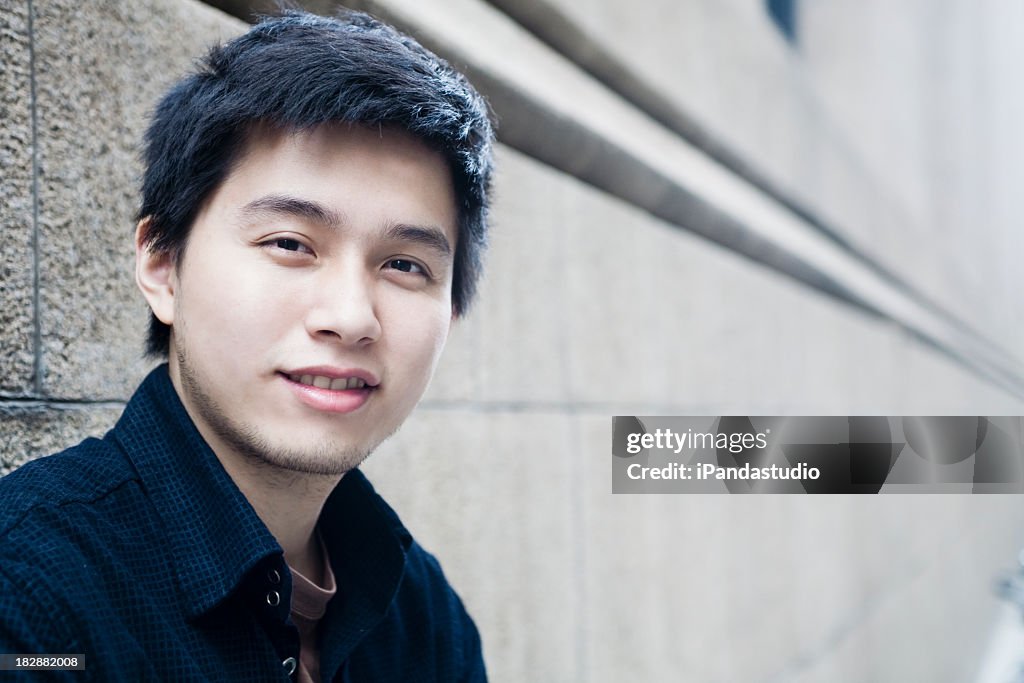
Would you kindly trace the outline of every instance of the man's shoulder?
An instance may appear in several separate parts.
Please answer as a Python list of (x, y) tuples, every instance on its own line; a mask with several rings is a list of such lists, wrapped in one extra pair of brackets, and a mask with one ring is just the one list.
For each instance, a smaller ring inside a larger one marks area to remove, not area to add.
[(66, 450), (31, 461), (0, 479), (0, 546), (11, 549), (16, 537), (57, 533), (57, 527), (85, 523), (90, 517), (87, 511), (104, 506), (112, 493), (137, 478), (131, 463), (112, 440), (89, 438)]
[(127, 681), (169, 679), (197, 680), (198, 662), (209, 664), (211, 647), (185, 619), (186, 608), (177, 578), (178, 566), (152, 489), (160, 482), (141, 478), (119, 439), (89, 439), (65, 451), (32, 461), (0, 481), (0, 652), (86, 653), (91, 680)]
[[(344, 477), (325, 507), (321, 522), (328, 522), (326, 540), (340, 568), (339, 593), (352, 598), (354, 591), (363, 594), (362, 603), (380, 611), (381, 618), (366, 634), (350, 662), (354, 679), (357, 672), (367, 680), (414, 680), (421, 671), (436, 672), (438, 680), (465, 681), (484, 681), (485, 677), (478, 630), (459, 596), (449, 582), (437, 558), (417, 542), (392, 509), (360, 471), (354, 471)], [(333, 613), (337, 618), (346, 611), (337, 605)]]
[(462, 604), (442, 569), (438, 559), (413, 539), (407, 551), (407, 562), (402, 585), (409, 593), (429, 602), (432, 608), (432, 613), (436, 614), (447, 611), (458, 611)]
[[(383, 621), (368, 634), (363, 647), (354, 652), (353, 671), (365, 674), (367, 679), (410, 680), (416, 676), (413, 672), (434, 671), (439, 680), (483, 682), (486, 678), (478, 629), (459, 596), (449, 582), (436, 557), (413, 540), (406, 549), (406, 560), (399, 587)], [(381, 660), (383, 652), (390, 653)]]

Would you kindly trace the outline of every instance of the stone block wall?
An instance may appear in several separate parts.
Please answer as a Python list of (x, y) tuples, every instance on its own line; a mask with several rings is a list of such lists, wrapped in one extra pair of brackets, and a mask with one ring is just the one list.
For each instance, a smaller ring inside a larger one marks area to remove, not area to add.
[[(1016, 498), (995, 496), (753, 497), (612, 496), (608, 461), (612, 414), (1021, 414), (1023, 400), (907, 331), (900, 321), (865, 313), (537, 160), (512, 144), (499, 145), (492, 248), (478, 306), (456, 326), (432, 387), (409, 423), (368, 462), (365, 469), (423, 545), (435, 552), (481, 628), (493, 681), (962, 681), (974, 673), (997, 605), (989, 587), (996, 572), (1012, 564), (1024, 530), (1024, 512)], [(3, 471), (108, 429), (150, 363), (141, 357), (146, 308), (133, 283), (131, 246), (142, 130), (155, 99), (210, 44), (244, 30), (244, 22), (196, 0), (76, 1), (7, 0), (0, 4), (0, 218), (7, 239), (0, 256), (0, 459)], [(800, 198), (813, 180), (835, 179), (834, 190), (805, 192), (811, 203), (857, 239), (879, 230), (884, 258), (915, 261), (916, 286), (943, 302), (953, 290), (941, 274), (982, 267), (929, 232), (928, 220), (878, 222), (885, 210), (863, 204), (880, 185), (894, 189), (879, 200), (931, 208), (916, 189), (929, 181), (915, 176), (897, 186), (878, 172), (884, 147), (857, 137), (857, 120), (838, 121), (828, 78), (801, 70), (754, 3), (694, 1), (643, 10), (665, 27), (684, 26), (692, 42), (679, 72), (642, 70), (686, 111), (716, 123), (708, 129)], [(647, 59), (640, 28), (609, 3), (586, 11), (566, 2), (562, 12), (623, 59)], [(956, 310), (987, 310), (991, 296), (1008, 303), (1007, 275), (956, 291)], [(978, 333), (1005, 345), (1021, 337), (1020, 316), (966, 315)], [(481, 31), (458, 7), (494, 14), (503, 3), (461, 0), (437, 7), (439, 19), (469, 36)], [(1006, 249), (1006, 225), (964, 220), (946, 232), (972, 231), (985, 254)], [(863, 166), (827, 161), (830, 149), (851, 149), (874, 160)], [(416, 16), (408, 3), (393, 0), (374, 7), (397, 18)], [(1008, 221), (1012, 202), (1000, 196), (991, 202)], [(497, 110), (508, 130), (522, 112)], [(430, 39), (427, 28), (411, 20), (401, 27)], [(251, 3), (221, 3), (242, 17)], [(767, 100), (761, 119), (745, 108)], [(754, 96), (770, 82), (776, 97)]]
[(160, 94), (213, 41), (241, 31), (245, 24), (198, 3), (86, 3), (61, 1), (5, 2), (0, 8), (3, 66), (0, 134), (3, 144), (0, 214), (10, 244), (4, 249), (0, 299), (3, 323), (0, 450), (0, 466), (6, 471), (30, 457), (77, 442), (86, 434), (101, 434), (109, 427), (151, 364), (142, 357), (147, 310), (135, 287), (132, 238), (140, 172), (139, 151), (147, 114)]

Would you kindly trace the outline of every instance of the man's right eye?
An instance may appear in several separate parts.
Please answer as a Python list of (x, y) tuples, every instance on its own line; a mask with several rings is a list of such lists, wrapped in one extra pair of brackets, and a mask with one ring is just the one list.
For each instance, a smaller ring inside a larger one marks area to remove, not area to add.
[(314, 254), (313, 250), (302, 241), (293, 238), (283, 237), (269, 239), (259, 245), (264, 248), (271, 248), (275, 251), (287, 251), (295, 254), (310, 255)]

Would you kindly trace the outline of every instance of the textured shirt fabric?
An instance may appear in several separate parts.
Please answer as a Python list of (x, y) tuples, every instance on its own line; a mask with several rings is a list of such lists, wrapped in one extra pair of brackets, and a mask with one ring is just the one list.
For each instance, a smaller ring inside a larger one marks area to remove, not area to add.
[[(289, 617), (292, 582), (283, 551), (192, 424), (169, 379), (165, 365), (149, 374), (112, 430), (102, 439), (89, 439), (64, 452), (35, 460), (0, 480), (0, 653), (85, 654), (86, 672), (15, 674), (16, 680), (121, 681), (293, 681), (300, 653), (299, 633)], [(433, 557), (416, 543), (358, 469), (344, 476), (324, 505), (319, 524), (338, 589), (319, 624), (320, 671), (323, 681), (477, 682), (486, 680), (477, 630)]]

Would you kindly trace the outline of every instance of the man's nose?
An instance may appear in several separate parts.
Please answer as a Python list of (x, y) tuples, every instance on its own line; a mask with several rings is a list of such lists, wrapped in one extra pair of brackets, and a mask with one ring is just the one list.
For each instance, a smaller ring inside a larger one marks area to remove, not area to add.
[(311, 294), (311, 305), (306, 316), (306, 328), (311, 336), (338, 341), (348, 345), (363, 345), (379, 340), (381, 333), (381, 326), (378, 318), (374, 287), (370, 275), (361, 268), (351, 265), (332, 271), (324, 270), (315, 282), (316, 291)]

